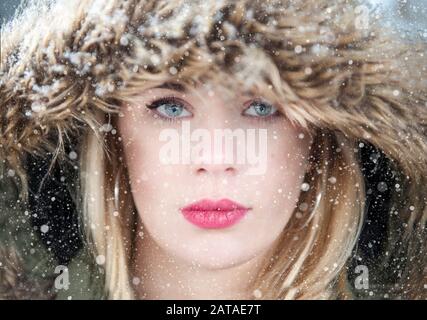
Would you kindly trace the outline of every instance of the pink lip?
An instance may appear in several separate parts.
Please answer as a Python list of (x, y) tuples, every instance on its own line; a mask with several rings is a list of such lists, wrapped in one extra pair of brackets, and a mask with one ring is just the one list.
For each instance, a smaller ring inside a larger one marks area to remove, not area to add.
[(186, 219), (197, 226), (203, 228), (211, 229), (216, 228), (224, 228), (232, 225), (238, 222), (245, 215), (247, 211), (251, 209), (237, 203), (228, 199), (222, 199), (218, 201), (203, 199), (182, 208), (181, 211)]

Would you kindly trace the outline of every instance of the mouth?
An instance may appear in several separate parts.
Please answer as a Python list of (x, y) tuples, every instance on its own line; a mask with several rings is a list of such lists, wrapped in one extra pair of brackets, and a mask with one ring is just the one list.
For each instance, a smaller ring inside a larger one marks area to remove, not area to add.
[(201, 228), (210, 229), (214, 229), (225, 228), (235, 224), (244, 217), (247, 212), (252, 209), (228, 199), (222, 199), (218, 201), (215, 201), (207, 199), (203, 199), (194, 203), (193, 203), (180, 209), (184, 217), (191, 223)]

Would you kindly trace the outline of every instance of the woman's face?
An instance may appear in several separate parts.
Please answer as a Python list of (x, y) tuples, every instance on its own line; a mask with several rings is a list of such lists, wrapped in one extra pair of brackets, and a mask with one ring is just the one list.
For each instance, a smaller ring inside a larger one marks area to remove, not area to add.
[(266, 252), (284, 229), (294, 210), (301, 190), (311, 141), (307, 133), (293, 126), (277, 109), (277, 104), (271, 103), (262, 96), (245, 93), (228, 94), (219, 87), (201, 85), (191, 88), (169, 83), (144, 90), (134, 101), (123, 106), (123, 114), (119, 118), (118, 128), (122, 138), (133, 198), (146, 235), (150, 236), (158, 246), (174, 257), (191, 264), (213, 269), (220, 269), (242, 264)]

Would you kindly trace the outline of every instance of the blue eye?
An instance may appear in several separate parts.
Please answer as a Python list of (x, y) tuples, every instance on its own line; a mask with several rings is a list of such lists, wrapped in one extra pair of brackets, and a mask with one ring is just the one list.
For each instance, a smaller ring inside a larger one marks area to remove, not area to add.
[(273, 116), (277, 114), (278, 112), (277, 108), (267, 103), (259, 101), (253, 101), (250, 106), (243, 111), (243, 114), (246, 115), (256, 117), (264, 117)]
[(147, 108), (151, 109), (155, 109), (158, 114), (163, 117), (169, 119), (173, 119), (187, 117), (192, 115), (192, 113), (188, 111), (180, 101), (173, 97), (169, 98), (163, 98), (155, 101), (148, 105), (147, 104)]

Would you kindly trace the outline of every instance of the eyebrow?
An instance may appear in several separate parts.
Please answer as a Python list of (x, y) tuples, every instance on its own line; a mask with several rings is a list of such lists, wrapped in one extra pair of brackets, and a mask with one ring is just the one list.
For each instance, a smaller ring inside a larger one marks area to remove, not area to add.
[(152, 89), (157, 88), (168, 89), (176, 91), (183, 93), (187, 93), (188, 92), (186, 87), (182, 84), (177, 82), (169, 81), (167, 81), (159, 85), (152, 87)]
[[(190, 92), (189, 91), (187, 87), (183, 84), (175, 81), (166, 81), (149, 89), (157, 89), (155, 88), (173, 90), (178, 92), (186, 94)], [(256, 92), (253, 87), (248, 89), (242, 92), (243, 97), (244, 96), (250, 96), (257, 95)]]

